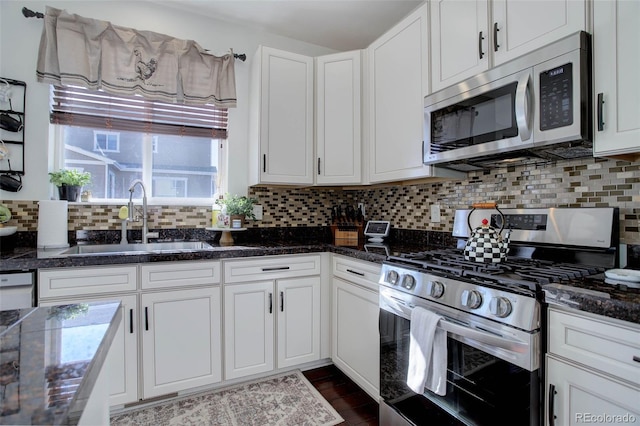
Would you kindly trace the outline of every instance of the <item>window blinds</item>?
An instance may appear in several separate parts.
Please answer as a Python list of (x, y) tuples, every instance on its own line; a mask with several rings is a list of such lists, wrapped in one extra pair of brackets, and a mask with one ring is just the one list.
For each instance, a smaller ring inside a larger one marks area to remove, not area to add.
[(226, 108), (220, 108), (209, 104), (201, 105), (187, 105), (167, 103), (145, 99), (141, 96), (124, 96), (108, 94), (104, 92), (69, 86), (52, 86), (50, 123), (56, 124), (148, 133), (203, 137), (221, 139), (227, 139), (228, 112)]

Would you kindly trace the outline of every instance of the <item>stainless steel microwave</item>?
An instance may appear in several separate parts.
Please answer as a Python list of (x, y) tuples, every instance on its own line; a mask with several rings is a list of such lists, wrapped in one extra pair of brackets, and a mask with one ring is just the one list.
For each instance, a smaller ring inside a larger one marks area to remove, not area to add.
[(424, 164), (435, 164), (462, 171), (476, 170), (519, 159), (542, 158), (546, 160), (570, 159), (592, 155), (591, 68), (591, 45), (590, 34), (579, 32), (426, 97), (424, 113), (425, 125)]

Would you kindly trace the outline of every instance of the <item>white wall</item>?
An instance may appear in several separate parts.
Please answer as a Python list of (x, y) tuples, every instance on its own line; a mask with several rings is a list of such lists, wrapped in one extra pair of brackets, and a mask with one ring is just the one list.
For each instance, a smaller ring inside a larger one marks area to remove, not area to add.
[(24, 18), (21, 12), (23, 5), (34, 11), (44, 12), (46, 5), (91, 18), (109, 21), (116, 25), (157, 32), (173, 36), (177, 38), (194, 40), (214, 54), (224, 54), (231, 48), (237, 53), (247, 53), (247, 62), (235, 61), (238, 108), (230, 109), (229, 128), (229, 192), (242, 194), (246, 192), (248, 180), (247, 158), (249, 113), (248, 106), (250, 63), (257, 46), (261, 44), (312, 56), (334, 53), (334, 50), (263, 32), (247, 27), (227, 23), (170, 7), (144, 1), (28, 1), (0, 0), (0, 76), (27, 82), (27, 90), (25, 130), (25, 173), (22, 191), (15, 193), (0, 190), (0, 199), (23, 200), (34, 200), (49, 199), (52, 187), (48, 179), (48, 171), (53, 170), (53, 153), (49, 145), (50, 132), (48, 119), (49, 111), (49, 85), (37, 82), (35, 73), (38, 50), (43, 20), (34, 18)]

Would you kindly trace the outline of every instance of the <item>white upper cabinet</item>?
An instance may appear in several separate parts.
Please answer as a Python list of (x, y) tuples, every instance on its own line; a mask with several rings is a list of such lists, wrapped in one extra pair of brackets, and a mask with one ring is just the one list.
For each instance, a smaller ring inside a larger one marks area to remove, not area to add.
[(489, 69), (489, 39), (488, 0), (431, 0), (431, 52), (432, 66), (431, 70), (432, 82), (432, 91), (437, 91), (455, 83)]
[(587, 14), (586, 13), (586, 0), (550, 0), (546, 1), (532, 0), (492, 0), (493, 20), (491, 28), (493, 39), (491, 48), (494, 52), (496, 65), (506, 62), (578, 31), (586, 29)]
[(431, 28), (432, 90), (436, 91), (456, 83), (492, 67), (506, 62), (578, 31), (586, 29), (587, 16), (585, 0), (433, 0), (431, 4)]
[(369, 93), (370, 97), (369, 114), (369, 178), (371, 183), (426, 177), (431, 175), (432, 168), (423, 164), (423, 109), (424, 97), (428, 92), (428, 44), (427, 23), (428, 7), (426, 3), (369, 46)]
[(316, 183), (323, 185), (361, 184), (361, 51), (353, 51), (324, 56), (316, 58), (316, 82), (317, 94), (316, 111), (317, 129), (316, 133), (317, 169)]
[(596, 127), (594, 131), (594, 156), (613, 156), (631, 154), (631, 159), (640, 159), (640, 87), (637, 80), (640, 75), (640, 1), (631, 1), (595, 0), (594, 5), (594, 27), (593, 31), (594, 53), (594, 102)]
[(250, 184), (313, 184), (313, 175), (313, 119), (314, 107), (313, 102), (314, 80), (313, 58), (260, 45), (252, 62), (250, 136), (249, 152), (250, 158)]

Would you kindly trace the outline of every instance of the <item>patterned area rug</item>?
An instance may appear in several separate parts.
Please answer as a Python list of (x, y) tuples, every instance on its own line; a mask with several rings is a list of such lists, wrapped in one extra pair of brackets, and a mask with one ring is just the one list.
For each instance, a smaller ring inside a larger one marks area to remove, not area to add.
[(331, 426), (345, 421), (309, 382), (298, 369), (297, 370), (247, 383), (243, 383), (232, 387), (190, 396), (111, 416), (111, 426), (175, 425), (264, 426), (268, 425), (285, 426), (298, 426), (302, 425), (315, 426)]

